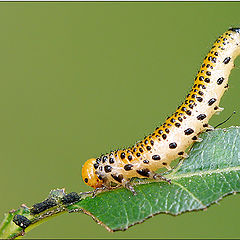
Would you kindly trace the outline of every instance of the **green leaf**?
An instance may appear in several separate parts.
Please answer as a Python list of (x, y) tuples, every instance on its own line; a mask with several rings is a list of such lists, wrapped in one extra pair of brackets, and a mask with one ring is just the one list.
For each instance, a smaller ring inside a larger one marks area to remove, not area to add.
[[(55, 199), (56, 205), (49, 208), (35, 215), (31, 209), (23, 205), (17, 210), (11, 210), (5, 217), (3, 221), (0, 225), (0, 238), (9, 238), (13, 239), (17, 237), (22, 236), (27, 232), (52, 217), (60, 215), (67, 212), (82, 212), (91, 216), (99, 223), (103, 225), (107, 230), (111, 231), (124, 230), (131, 226), (141, 222), (154, 215), (161, 213), (168, 213), (174, 215), (189, 211), (204, 209), (213, 203), (218, 201), (228, 194), (239, 192), (240, 188), (240, 127), (231, 127), (227, 129), (219, 129), (201, 134), (203, 141), (195, 144), (189, 153), (190, 157), (182, 162), (171, 172), (164, 176), (172, 180), (172, 185), (165, 182), (155, 182), (148, 180), (135, 179), (133, 182), (138, 195), (134, 196), (129, 190), (121, 188), (99, 194), (94, 198), (91, 197), (91, 193), (80, 193), (81, 200), (71, 205), (68, 201), (63, 201), (64, 197), (68, 196), (63, 189), (52, 190), (47, 198)], [(30, 225), (24, 229), (16, 225), (13, 220), (16, 215), (20, 215), (25, 217), (30, 221)]]
[(129, 190), (123, 189), (119, 189), (99, 194), (95, 198), (87, 197), (78, 203), (68, 207), (69, 211), (82, 209), (83, 212), (90, 215), (110, 231), (123, 230), (152, 216), (161, 213), (168, 213), (174, 215), (189, 211), (204, 209), (213, 203), (218, 201), (228, 194), (239, 192), (240, 188), (240, 127), (232, 127), (228, 129), (219, 129), (201, 134), (203, 141), (194, 145), (190, 152), (190, 157), (184, 160), (182, 164), (165, 177), (172, 179), (172, 184), (161, 182), (153, 182), (146, 184), (141, 184), (135, 187), (138, 194), (134, 197)]

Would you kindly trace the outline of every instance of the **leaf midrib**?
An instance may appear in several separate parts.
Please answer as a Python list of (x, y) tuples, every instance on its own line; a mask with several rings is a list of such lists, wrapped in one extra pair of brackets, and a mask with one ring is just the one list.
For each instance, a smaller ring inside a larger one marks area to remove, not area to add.
[[(179, 174), (175, 173), (172, 177), (170, 173), (169, 176), (171, 180), (175, 180), (185, 178), (189, 178), (193, 176), (200, 176), (209, 174), (220, 173), (235, 171), (239, 171), (240, 170), (240, 166), (236, 166), (238, 167), (230, 167), (222, 169), (209, 170), (205, 171), (200, 171), (193, 173), (189, 173)], [(167, 175), (166, 177), (168, 177)]]

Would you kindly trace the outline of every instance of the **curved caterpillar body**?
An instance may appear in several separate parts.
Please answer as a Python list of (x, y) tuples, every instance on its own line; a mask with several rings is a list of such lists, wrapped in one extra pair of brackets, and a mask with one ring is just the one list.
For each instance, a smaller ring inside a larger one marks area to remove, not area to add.
[(215, 113), (224, 110), (218, 106), (223, 94), (228, 87), (228, 78), (231, 70), (234, 66), (233, 60), (240, 54), (240, 28), (231, 28), (216, 40), (212, 48), (206, 57), (195, 79), (193, 88), (187, 96), (185, 101), (176, 111), (176, 112), (151, 134), (135, 144), (134, 146), (127, 149), (113, 151), (98, 158), (86, 161), (82, 169), (82, 176), (85, 183), (94, 188), (99, 188), (104, 187), (111, 188), (111, 182), (126, 187), (135, 193), (133, 188), (128, 181), (133, 177), (144, 178), (162, 178), (160, 174), (153, 173), (158, 169), (164, 167), (170, 170), (170, 163), (175, 159), (179, 157), (186, 158), (187, 156), (186, 149), (193, 143), (200, 140), (198, 134), (210, 128), (208, 121)]

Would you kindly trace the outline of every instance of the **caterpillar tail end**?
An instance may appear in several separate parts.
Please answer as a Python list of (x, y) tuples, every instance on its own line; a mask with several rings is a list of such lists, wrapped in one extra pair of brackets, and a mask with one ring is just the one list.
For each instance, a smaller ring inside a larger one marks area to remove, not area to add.
[(229, 28), (230, 31), (234, 31), (235, 32), (240, 33), (240, 28)]

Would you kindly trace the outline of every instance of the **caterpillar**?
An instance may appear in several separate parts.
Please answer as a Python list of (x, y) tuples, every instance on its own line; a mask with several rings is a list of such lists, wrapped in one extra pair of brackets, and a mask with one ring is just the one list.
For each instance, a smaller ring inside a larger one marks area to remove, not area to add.
[(86, 184), (96, 189), (104, 188), (111, 189), (113, 185), (122, 186), (128, 189), (134, 194), (137, 194), (130, 182), (132, 177), (158, 179), (170, 182), (170, 179), (166, 179), (160, 174), (154, 172), (161, 168), (171, 169), (170, 163), (179, 157), (183, 159), (188, 157), (186, 150), (190, 145), (201, 140), (198, 136), (199, 133), (212, 128), (208, 123), (209, 119), (215, 114), (224, 110), (218, 106), (223, 93), (228, 89), (228, 79), (230, 72), (234, 66), (234, 60), (240, 53), (240, 28), (230, 28), (217, 39), (208, 54), (205, 58), (195, 79), (194, 84), (184, 103), (180, 106), (172, 116), (166, 119), (166, 121), (151, 134), (146, 137), (141, 141), (137, 142), (134, 146), (121, 150), (112, 151), (97, 158), (92, 158), (86, 161), (82, 169), (82, 178)]

